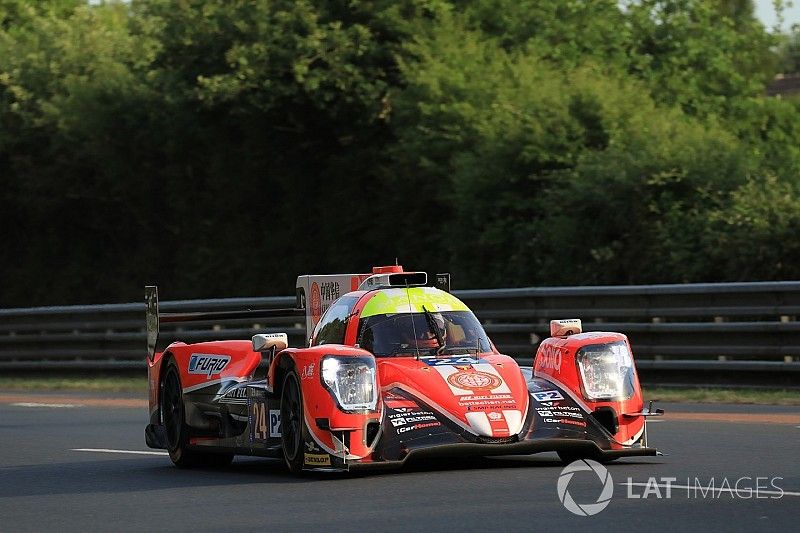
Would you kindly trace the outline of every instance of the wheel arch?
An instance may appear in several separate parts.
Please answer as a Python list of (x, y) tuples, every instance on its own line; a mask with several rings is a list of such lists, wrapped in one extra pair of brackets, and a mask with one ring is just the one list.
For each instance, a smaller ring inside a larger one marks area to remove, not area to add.
[(283, 386), (284, 378), (289, 371), (297, 368), (297, 364), (293, 356), (292, 352), (285, 350), (278, 353), (271, 365), (268, 380), (273, 392), (276, 396), (280, 396)]

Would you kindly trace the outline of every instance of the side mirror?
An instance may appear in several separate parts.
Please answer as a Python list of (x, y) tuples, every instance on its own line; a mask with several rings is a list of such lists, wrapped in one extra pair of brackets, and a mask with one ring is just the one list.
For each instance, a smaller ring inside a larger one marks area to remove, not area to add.
[(257, 334), (252, 337), (252, 341), (253, 351), (258, 352), (264, 352), (273, 350), (280, 351), (288, 347), (288, 337), (286, 333), (272, 333), (270, 334)]
[(550, 336), (553, 337), (569, 336), (570, 335), (582, 333), (582, 325), (580, 319), (563, 319), (559, 320), (551, 320), (550, 325)]

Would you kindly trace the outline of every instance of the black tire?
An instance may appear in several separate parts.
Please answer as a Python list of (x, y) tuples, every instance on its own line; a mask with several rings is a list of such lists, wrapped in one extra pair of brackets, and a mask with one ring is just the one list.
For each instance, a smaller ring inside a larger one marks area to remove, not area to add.
[(179, 370), (172, 359), (167, 364), (167, 368), (162, 381), (160, 400), (162, 422), (164, 426), (167, 439), (167, 448), (170, 458), (174, 465), (180, 468), (186, 468), (194, 466), (207, 466), (220, 467), (229, 465), (233, 459), (233, 454), (202, 452), (190, 449), (188, 445), (189, 430), (185, 422), (185, 411)]
[(291, 370), (286, 375), (283, 381), (280, 409), (281, 413), (281, 437), (284, 460), (290, 472), (296, 474), (302, 472), (303, 462), (303, 430), (304, 426), (303, 411), (303, 401), (298, 377), (295, 370)]

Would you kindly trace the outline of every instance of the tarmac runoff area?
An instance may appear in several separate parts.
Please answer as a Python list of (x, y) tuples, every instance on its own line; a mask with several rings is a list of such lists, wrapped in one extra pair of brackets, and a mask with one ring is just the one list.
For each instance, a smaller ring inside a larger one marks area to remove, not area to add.
[[(146, 448), (143, 434), (147, 419), (147, 399), (141, 394), (47, 392), (36, 394), (0, 390), (0, 531), (67, 531), (218, 530), (339, 531), (378, 527), (382, 531), (493, 531), (568, 528), (609, 531), (622, 525), (636, 531), (728, 531), (795, 530), (800, 517), (800, 463), (797, 458), (800, 440), (800, 407), (662, 403), (667, 414), (648, 425), (650, 443), (665, 452), (665, 457), (627, 458), (608, 465), (606, 481), (613, 484), (613, 495), (597, 514), (579, 517), (567, 510), (557, 490), (564, 466), (552, 452), (524, 457), (441, 459), (411, 463), (399, 471), (361, 475), (289, 475), (280, 461), (238, 457), (231, 466), (220, 469), (177, 470), (163, 451)], [(578, 472), (566, 487), (575, 502), (593, 505), (605, 487), (594, 473)]]

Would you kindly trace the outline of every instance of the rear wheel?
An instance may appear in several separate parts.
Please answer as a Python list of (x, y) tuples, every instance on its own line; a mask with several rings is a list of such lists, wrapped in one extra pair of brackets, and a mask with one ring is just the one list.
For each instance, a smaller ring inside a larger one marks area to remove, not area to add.
[(303, 402), (297, 373), (291, 369), (284, 379), (281, 397), (281, 436), (284, 460), (290, 472), (295, 473), (301, 472), (303, 464)]
[(199, 452), (188, 448), (188, 427), (185, 422), (185, 411), (179, 372), (173, 360), (170, 360), (162, 382), (161, 399), (161, 414), (167, 438), (167, 447), (170, 458), (175, 466), (182, 468), (201, 465), (206, 466), (227, 466), (232, 462), (234, 454)]

